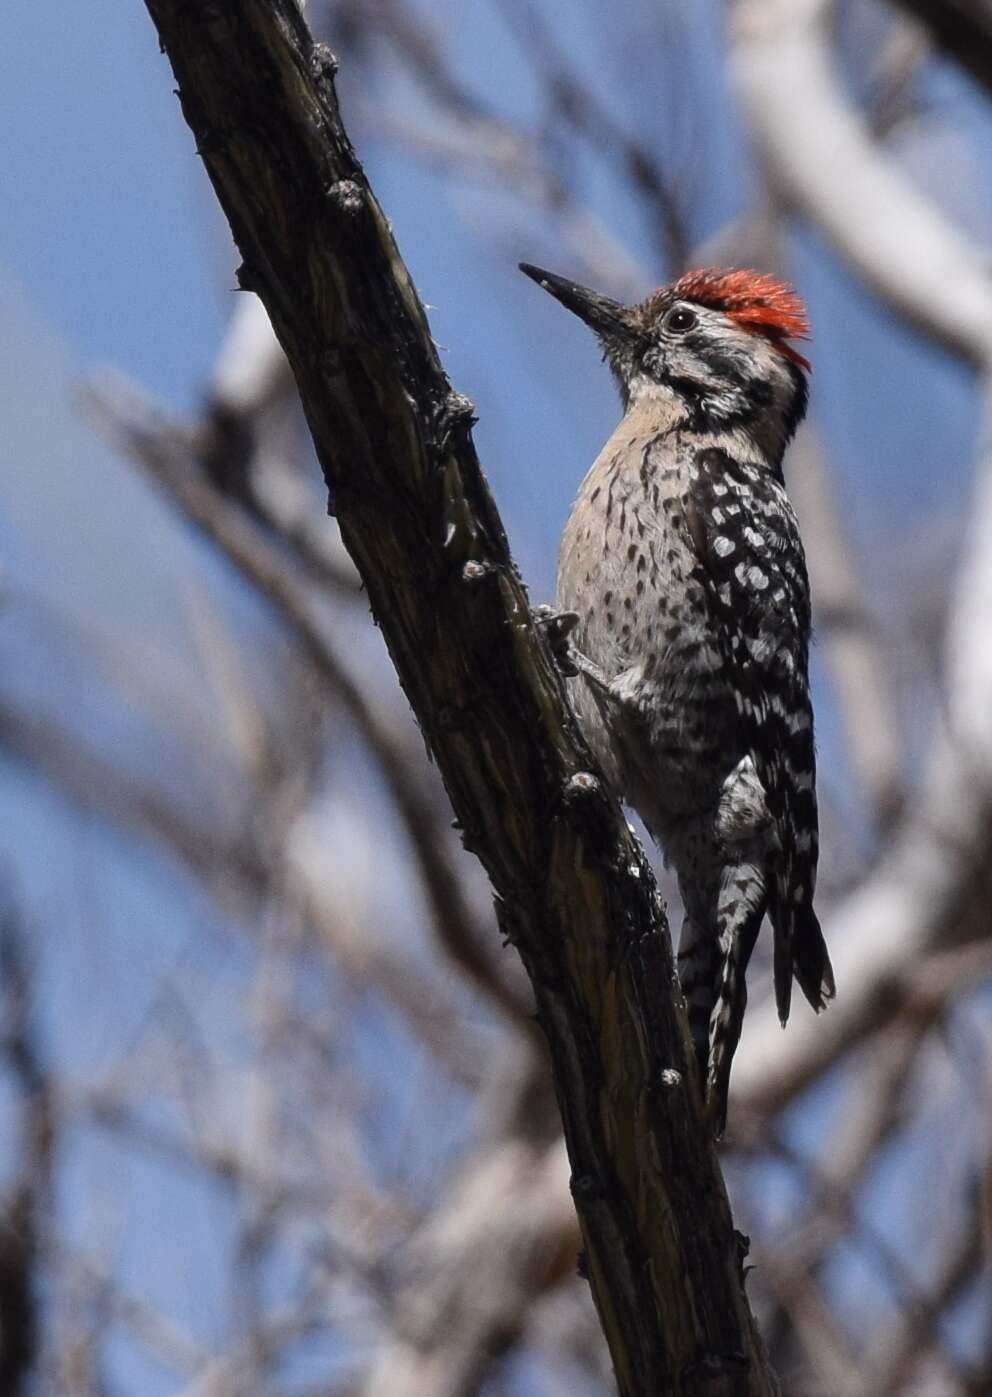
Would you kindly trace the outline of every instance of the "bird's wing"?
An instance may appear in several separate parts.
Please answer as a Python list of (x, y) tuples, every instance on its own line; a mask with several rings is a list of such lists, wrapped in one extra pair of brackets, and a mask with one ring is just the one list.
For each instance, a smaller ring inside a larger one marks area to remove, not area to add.
[(812, 905), (818, 854), (813, 718), (808, 689), (809, 585), (797, 520), (782, 483), (766, 468), (739, 461), (721, 449), (709, 448), (695, 453), (686, 516), (716, 628), (729, 682), (736, 696), (747, 744), (763, 787), (778, 837), (772, 872), (769, 909), (775, 932), (775, 986), (779, 1016), (784, 1023), (789, 1011), (793, 970), (814, 1008), (833, 994), (832, 972)]

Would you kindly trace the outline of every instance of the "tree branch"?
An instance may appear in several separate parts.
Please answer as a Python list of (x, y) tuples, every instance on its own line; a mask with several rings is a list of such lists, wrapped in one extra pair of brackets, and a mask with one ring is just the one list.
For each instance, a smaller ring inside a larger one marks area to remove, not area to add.
[(842, 516), (834, 501), (823, 447), (813, 427), (806, 427), (793, 445), (789, 476), (791, 497), (800, 518), (814, 601), (814, 623), (822, 639), (844, 727), (846, 746), (852, 771), (876, 832), (888, 833), (904, 805), (904, 750), (897, 706), (882, 652), (878, 619), (868, 598), (852, 541), (845, 532)]
[(480, 1392), (494, 1360), (512, 1346), (538, 1297), (570, 1272), (574, 1264), (575, 1215), (567, 1198), (568, 1170), (561, 1142), (548, 1144), (514, 1135), (508, 1139), (487, 1140), (472, 1168), (466, 1169), (412, 1247), (417, 1263), (399, 1298), (399, 1322), (381, 1347), (363, 1388), (363, 1397), (471, 1397)]
[(8, 891), (0, 888), (0, 1057), (6, 1084), (17, 1101), (11, 1153), (15, 1164), (0, 1196), (0, 1388), (11, 1397), (25, 1397), (38, 1371), (42, 1340), (39, 1306), (41, 1264), (59, 1121), (45, 1059), (33, 1019), (35, 1008), (35, 977), (28, 946), (28, 935)]
[(926, 26), (937, 45), (988, 92), (992, 94), (992, 3), (988, 0), (893, 0), (894, 4)]
[(732, 65), (757, 147), (765, 162), (768, 178), (779, 197), (807, 217), (875, 292), (919, 330), (982, 372), (992, 363), (992, 285), (985, 253), (924, 197), (872, 141), (869, 130), (848, 102), (830, 62), (826, 28), (830, 8), (826, 0), (737, 0), (732, 10)]
[(259, 291), (294, 372), (347, 546), (358, 566), (396, 668), (445, 781), (463, 829), (493, 881), (502, 928), (528, 967), (551, 1052), (591, 1284), (624, 1396), (768, 1394), (776, 1390), (743, 1289), (738, 1249), (713, 1146), (702, 1122), (683, 1017), (678, 1010), (668, 930), (647, 864), (613, 797), (593, 773), (550, 657), (535, 628), (471, 440), (471, 404), (451, 390), (437, 357), (421, 304), (339, 119), (330, 53), (312, 43), (294, 0), (146, 0), (178, 81), (183, 110), (243, 257), (241, 283)]

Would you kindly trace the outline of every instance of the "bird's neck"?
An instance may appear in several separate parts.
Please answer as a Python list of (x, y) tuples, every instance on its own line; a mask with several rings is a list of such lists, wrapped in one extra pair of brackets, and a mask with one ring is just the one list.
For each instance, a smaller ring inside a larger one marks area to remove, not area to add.
[(620, 432), (642, 439), (676, 435), (683, 444), (721, 448), (736, 458), (748, 460), (756, 458), (779, 469), (791, 432), (789, 404), (773, 399), (765, 405), (720, 392), (691, 393), (683, 386), (654, 381), (642, 381), (628, 398)]

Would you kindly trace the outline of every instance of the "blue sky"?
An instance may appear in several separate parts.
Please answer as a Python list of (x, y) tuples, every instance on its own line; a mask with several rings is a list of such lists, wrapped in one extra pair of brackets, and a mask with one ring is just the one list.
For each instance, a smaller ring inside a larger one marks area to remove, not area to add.
[(84, 6), (45, 0), (18, 8), (16, 19), (8, 18), (0, 59), (5, 131), (0, 156), (0, 179), (6, 193), (0, 256), (8, 279), (21, 284), (39, 316), (56, 328), (78, 360), (118, 362), (178, 403), (192, 404), (226, 314), (220, 292), (224, 265), (215, 235), (219, 219), (178, 113), (169, 73), (144, 6), (131, 0), (94, 0)]

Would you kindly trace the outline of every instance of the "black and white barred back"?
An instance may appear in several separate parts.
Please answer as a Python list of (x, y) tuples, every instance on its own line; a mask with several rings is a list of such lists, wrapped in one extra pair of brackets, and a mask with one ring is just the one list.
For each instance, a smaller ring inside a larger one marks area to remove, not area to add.
[(767, 887), (768, 909), (774, 932), (774, 981), (779, 1018), (784, 1025), (789, 1015), (793, 973), (812, 1006), (819, 1011), (834, 992), (832, 969), (813, 906), (818, 856), (818, 833), (813, 716), (807, 679), (811, 621), (808, 579), (797, 520), (779, 474), (764, 463), (739, 462), (723, 450), (710, 448), (697, 451), (687, 518), (722, 653), (728, 686), (735, 695), (745, 741), (763, 790), (775, 832), (768, 851)]

